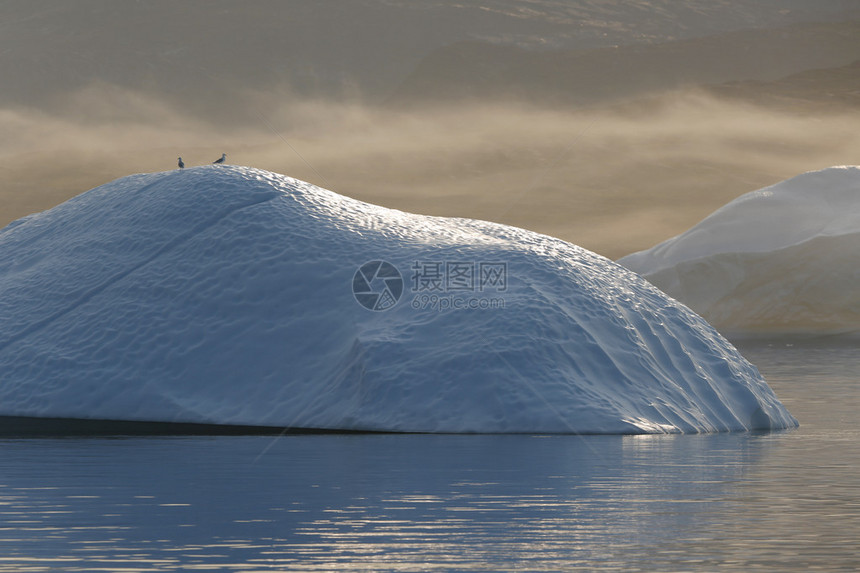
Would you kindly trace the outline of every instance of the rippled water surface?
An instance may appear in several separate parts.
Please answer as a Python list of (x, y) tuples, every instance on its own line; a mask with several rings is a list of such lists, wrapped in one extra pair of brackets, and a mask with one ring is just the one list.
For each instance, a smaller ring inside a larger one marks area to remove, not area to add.
[(783, 343), (743, 345), (742, 352), (758, 365), (784, 403), (801, 422), (799, 430), (778, 433), (640, 437), (594, 436), (315, 435), (274, 437), (228, 437), (9, 439), (0, 441), (0, 571), (327, 570), (668, 570), (860, 570), (857, 542), (860, 537), (860, 355), (857, 345), (788, 345)]

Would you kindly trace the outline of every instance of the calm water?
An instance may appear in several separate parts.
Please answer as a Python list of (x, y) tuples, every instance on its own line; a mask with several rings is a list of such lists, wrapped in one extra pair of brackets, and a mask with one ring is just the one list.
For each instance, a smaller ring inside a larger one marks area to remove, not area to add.
[(860, 570), (860, 429), (860, 352), (855, 345), (817, 346), (750, 344), (741, 349), (765, 373), (778, 395), (803, 425), (798, 430), (779, 433), (656, 437), (331, 435), (327, 436), (87, 439), (11, 439), (0, 441), (0, 571), (329, 570), (663, 570)]

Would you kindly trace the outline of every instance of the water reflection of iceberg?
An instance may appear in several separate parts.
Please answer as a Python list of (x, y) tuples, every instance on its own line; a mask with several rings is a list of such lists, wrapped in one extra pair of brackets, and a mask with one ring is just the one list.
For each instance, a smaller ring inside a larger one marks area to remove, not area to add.
[[(738, 524), (721, 521), (743, 509), (735, 488), (775, 443), (749, 433), (698, 436), (437, 436), (381, 435), (262, 438), (86, 440), (45, 440), (36, 448), (24, 441), (3, 448), (4, 465), (11, 469), (2, 484), (17, 497), (10, 499), (17, 520), (26, 520), (30, 526), (15, 532), (20, 544), (40, 548), (40, 554), (67, 558), (66, 567), (84, 567), (132, 559), (140, 567), (191, 554), (198, 566), (314, 570), (389, 570), (394, 562), (403, 570), (571, 570), (575, 567), (658, 570), (688, 569), (690, 560), (708, 556), (708, 539), (729, 534)], [(45, 511), (59, 505), (63, 511)]]

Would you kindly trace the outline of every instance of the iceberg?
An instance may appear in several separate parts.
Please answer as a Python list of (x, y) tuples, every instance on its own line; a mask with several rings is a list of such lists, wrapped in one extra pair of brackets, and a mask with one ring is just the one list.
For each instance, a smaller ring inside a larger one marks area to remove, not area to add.
[(860, 166), (841, 166), (805, 173), (773, 185), (741, 196), (714, 212), (689, 230), (654, 247), (619, 259), (619, 263), (640, 274), (671, 296), (683, 302), (728, 336), (820, 334), (846, 334), (860, 331), (860, 224)]
[(0, 231), (0, 416), (8, 419), (95, 420), (360, 431), (483, 433), (650, 433), (780, 429), (798, 425), (753, 366), (704, 320), (627, 269), (580, 247), (526, 230), (475, 220), (421, 216), (367, 204), (283, 175), (239, 166), (205, 166), (160, 173), (134, 175), (97, 187), (47, 211), (20, 219)]

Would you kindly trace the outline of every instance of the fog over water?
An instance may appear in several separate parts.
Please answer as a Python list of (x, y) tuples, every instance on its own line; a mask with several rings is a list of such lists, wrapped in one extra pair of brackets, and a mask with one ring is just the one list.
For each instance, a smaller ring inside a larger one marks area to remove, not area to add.
[(860, 113), (841, 113), (810, 117), (720, 101), (697, 92), (666, 95), (646, 110), (630, 112), (606, 109), (574, 110), (536, 108), (521, 104), (472, 104), (406, 112), (317, 100), (262, 107), (257, 121), (227, 128), (179, 113), (174, 107), (144, 96), (104, 87), (73, 95), (74, 112), (64, 116), (34, 110), (8, 109), (0, 112), (0, 129), (11, 136), (0, 142), (0, 157), (6, 166), (0, 173), (0, 216), (4, 224), (30, 212), (45, 209), (94, 186), (129, 173), (172, 169), (180, 153), (187, 164), (209, 163), (226, 150), (230, 163), (251, 165), (294, 176), (359, 199), (413, 212), (494, 220), (558, 236), (611, 257), (621, 256), (679, 233), (736, 196), (806, 171), (836, 164), (852, 164), (860, 154)]
[[(5, 39), (0, 40), (0, 65), (5, 73), (0, 101), (0, 225), (56, 204), (94, 186), (131, 173), (173, 169), (180, 154), (188, 165), (208, 163), (226, 152), (230, 163), (251, 165), (294, 176), (362, 200), (419, 213), (489, 219), (555, 235), (615, 259), (683, 231), (732, 198), (805, 171), (858, 162), (860, 155), (860, 108), (856, 89), (860, 43), (853, 33), (857, 11), (847, 2), (792, 2), (779, 9), (749, 2), (685, 3), (684, 7), (654, 1), (632, 9), (622, 4), (530, 2), (531, 13), (513, 2), (485, 2), (480, 11), (442, 2), (321, 3), (317, 9), (301, 4), (219, 2), (211, 11), (192, 1), (172, 13), (170, 3), (109, 6), (90, 0), (72, 15), (62, 2), (9, 3), (0, 8)], [(652, 65), (642, 76), (665, 79), (666, 90), (624, 80), (626, 66)], [(455, 65), (439, 67), (452, 53), (473, 54), (466, 41), (489, 46), (478, 61), (454, 57)], [(740, 60), (734, 53), (714, 64), (714, 56), (740, 44), (753, 55)], [(613, 86), (610, 95), (587, 101), (602, 78)], [(580, 83), (563, 70), (597, 70)], [(526, 84), (519, 78), (521, 58), (534, 72)], [(404, 102), (415, 86), (435, 86)], [(820, 73), (814, 82), (802, 75), (809, 69)], [(610, 59), (616, 76), (602, 76)], [(694, 78), (681, 65), (702, 71)], [(160, 35), (145, 35), (162, 24)]]

